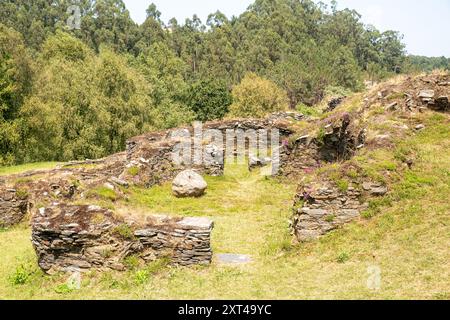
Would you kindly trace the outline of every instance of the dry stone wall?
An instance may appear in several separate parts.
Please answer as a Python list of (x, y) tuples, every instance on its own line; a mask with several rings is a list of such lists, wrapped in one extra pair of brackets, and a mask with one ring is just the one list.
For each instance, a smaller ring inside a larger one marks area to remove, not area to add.
[(144, 262), (149, 262), (161, 258), (168, 258), (172, 263), (185, 266), (200, 264), (207, 264), (211, 263), (212, 253), (210, 242), (213, 222), (205, 218), (172, 218), (161, 216), (155, 216), (147, 217), (145, 222), (128, 221), (109, 210), (94, 206), (77, 206), (61, 204), (56, 204), (50, 207), (37, 210), (32, 219), (32, 242), (38, 257), (39, 266), (47, 273), (52, 273), (61, 271), (97, 269), (110, 269), (123, 271), (127, 268), (126, 257), (135, 256)]
[(28, 195), (24, 192), (13, 189), (8, 189), (4, 190), (0, 190), (0, 227), (4, 228), (12, 226), (19, 223), (23, 220), (26, 215), (28, 211)]
[[(180, 138), (172, 135), (174, 129), (162, 132), (147, 134), (128, 140), (126, 153), (108, 158), (101, 168), (89, 170), (64, 168), (50, 172), (42, 179), (24, 176), (19, 178), (32, 178), (30, 182), (19, 182), (19, 186), (26, 189), (30, 196), (21, 198), (14, 192), (0, 191), (0, 222), (10, 225), (20, 222), (29, 208), (43, 202), (45, 208), (35, 209), (32, 218), (32, 240), (40, 267), (47, 273), (72, 270), (103, 269), (127, 270), (127, 257), (135, 256), (143, 263), (166, 257), (174, 264), (183, 265), (209, 264), (213, 257), (210, 243), (213, 223), (205, 218), (174, 218), (150, 216), (144, 221), (132, 220), (130, 216), (123, 217), (109, 210), (93, 206), (70, 205), (86, 191), (100, 185), (135, 185), (149, 187), (159, 183), (172, 181), (178, 173), (191, 168), (204, 175), (222, 175), (224, 171), (223, 155), (229, 153), (238, 154), (237, 147), (228, 145), (223, 141), (221, 149), (211, 141), (202, 141), (203, 150), (206, 160), (201, 165), (175, 164), (172, 158), (173, 150), (180, 142)], [(218, 130), (225, 138), (229, 131), (248, 130), (269, 132), (276, 128), (279, 133), (277, 146), (280, 157), (281, 175), (299, 177), (306, 171), (318, 168), (324, 162), (331, 162), (352, 157), (364, 139), (364, 131), (353, 124), (350, 116), (345, 114), (321, 121), (310, 120), (293, 113), (274, 115), (266, 119), (233, 120), (206, 123), (202, 130)], [(327, 189), (311, 193), (308, 201), (296, 213), (293, 223), (293, 229), (300, 240), (312, 239), (357, 217), (362, 207), (357, 200), (359, 192), (350, 190), (344, 195), (331, 186)], [(324, 128), (323, 132), (308, 132), (300, 135), (293, 126), (293, 121), (302, 121), (309, 128)], [(256, 166), (269, 164), (271, 159), (253, 159)], [(189, 139), (195, 139), (195, 130), (190, 127), (182, 129), (188, 133)], [(247, 143), (245, 153), (252, 159)]]
[(330, 183), (325, 183), (317, 186), (309, 186), (303, 189), (298, 193), (294, 210), (294, 216), (292, 222), (292, 229), (298, 241), (305, 242), (315, 240), (321, 236), (335, 229), (360, 217), (361, 212), (367, 208), (367, 204), (362, 203), (362, 193), (351, 186), (347, 191), (340, 191), (337, 187)]
[[(218, 176), (223, 175), (224, 169), (224, 161), (223, 157), (227, 150), (225, 140), (218, 146), (212, 142), (202, 141), (202, 147), (203, 161), (200, 165), (192, 162), (188, 163), (175, 164), (172, 158), (175, 147), (184, 140), (173, 136), (176, 130), (169, 130), (164, 132), (153, 133), (136, 137), (127, 141), (127, 164), (125, 169), (120, 178), (135, 184), (142, 185), (148, 187), (173, 180), (179, 173), (187, 169), (192, 169), (202, 174), (213, 176)], [(255, 130), (253, 131), (278, 129), (280, 133), (280, 140), (277, 145), (281, 145), (281, 139), (287, 139), (293, 132), (289, 127), (289, 122), (280, 119), (281, 115), (276, 116), (278, 117), (261, 120), (252, 119), (242, 120), (235, 120), (212, 122), (207, 123), (203, 126), (203, 130), (219, 130), (224, 138), (229, 130)], [(189, 136), (189, 143), (194, 146), (193, 140), (195, 133), (193, 127), (184, 128)], [(183, 129), (176, 129), (178, 132)]]
[(123, 170), (125, 163), (125, 153), (120, 153), (103, 159), (95, 160), (90, 160), (65, 164), (58, 168), (50, 170), (36, 170), (14, 175), (6, 176), (0, 178), (0, 228), (2, 225), (8, 227), (22, 222), (27, 213), (30, 213), (30, 209), (36, 206), (43, 206), (56, 201), (69, 203), (80, 199), (84, 191), (103, 185), (107, 181), (116, 185), (120, 185), (121, 181), (116, 178)]
[[(278, 143), (279, 159), (258, 158), (252, 157), (247, 149), (250, 160), (250, 168), (268, 164), (278, 164), (280, 168), (279, 174), (286, 176), (299, 176), (306, 170), (312, 170), (320, 166), (324, 162), (332, 162), (350, 158), (365, 141), (364, 130), (355, 125), (351, 116), (345, 113), (322, 121), (313, 121), (294, 113), (276, 114), (264, 119), (233, 120), (207, 123), (203, 126), (203, 130), (215, 129), (220, 131), (225, 138), (228, 130), (265, 130), (269, 132), (274, 129), (279, 130), (279, 139)], [(172, 158), (174, 148), (184, 140), (172, 136), (174, 130), (149, 134), (133, 138), (127, 142), (127, 165), (120, 179), (148, 187), (173, 180), (182, 170), (193, 169), (204, 175), (219, 176), (224, 173), (224, 154), (230, 153), (225, 142), (220, 147), (205, 142), (203, 146), (203, 153), (208, 160), (199, 165), (193, 164), (175, 164)], [(304, 121), (308, 124), (308, 130), (303, 136), (296, 133), (291, 121)], [(185, 128), (191, 139), (195, 136), (193, 128)], [(312, 128), (323, 128), (323, 132), (310, 132)]]
[(361, 126), (359, 126), (349, 113), (343, 113), (324, 120), (315, 122), (314, 124), (318, 130), (312, 133), (304, 132), (290, 137), (288, 141), (283, 141), (283, 150), (281, 153), (281, 174), (290, 177), (299, 177), (305, 173), (309, 173), (320, 167), (324, 163), (328, 163), (350, 159), (358, 150), (364, 146), (366, 135), (365, 129)]

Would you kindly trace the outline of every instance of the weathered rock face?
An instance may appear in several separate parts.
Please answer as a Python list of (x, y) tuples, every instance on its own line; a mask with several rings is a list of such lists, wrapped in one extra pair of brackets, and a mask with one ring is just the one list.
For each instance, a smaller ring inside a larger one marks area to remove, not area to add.
[(445, 112), (449, 110), (450, 110), (449, 97), (444, 95), (438, 96), (436, 96), (435, 90), (423, 90), (418, 93), (418, 98), (431, 109), (438, 111)]
[(362, 192), (350, 186), (347, 191), (341, 191), (331, 183), (325, 183), (317, 186), (309, 186), (301, 188), (298, 193), (294, 209), (294, 216), (292, 222), (292, 230), (298, 241), (305, 242), (315, 240), (321, 236), (335, 229), (360, 217), (360, 213), (367, 208), (367, 204), (361, 203)]
[(28, 194), (15, 190), (11, 189), (9, 190), (0, 190), (0, 227), (9, 227), (19, 223), (23, 220), (28, 211)]
[(192, 218), (176, 219), (160, 216), (148, 216), (145, 222), (128, 221), (108, 210), (93, 206), (75, 206), (60, 204), (56, 204), (50, 207), (39, 209), (33, 217), (32, 222), (32, 242), (38, 257), (39, 266), (47, 273), (62, 271), (96, 269), (104, 269), (123, 270), (127, 269), (126, 258), (133, 255), (145, 262), (153, 261), (159, 258), (169, 258), (172, 263), (182, 265), (209, 264), (213, 255), (210, 245), (210, 237), (213, 226), (213, 222), (205, 218)]
[(205, 192), (207, 188), (207, 184), (201, 175), (192, 170), (186, 170), (177, 175), (172, 184), (172, 190), (175, 196), (180, 198), (187, 197), (198, 197), (202, 196)]
[(364, 129), (355, 125), (349, 114), (341, 114), (317, 124), (318, 127), (323, 127), (323, 131), (317, 136), (312, 136), (308, 134), (299, 137), (293, 141), (284, 143), (282, 152), (280, 152), (282, 170), (282, 174), (286, 176), (298, 176), (306, 172), (307, 173), (319, 167), (321, 163), (326, 163), (350, 159), (356, 152), (359, 148), (363, 147), (366, 139)]
[(422, 100), (424, 102), (430, 102), (433, 98), (434, 100), (435, 95), (435, 91), (433, 90), (428, 89), (426, 90), (421, 90), (418, 95), (418, 98)]
[(340, 105), (341, 105), (343, 101), (344, 101), (346, 97), (336, 97), (338, 98), (333, 98), (329, 101), (328, 106), (328, 108), (324, 111), (326, 112), (330, 112), (334, 110)]
[(371, 196), (384, 196), (388, 191), (387, 187), (379, 183), (365, 182), (362, 185), (363, 188), (365, 192), (369, 194)]
[(355, 153), (358, 147), (363, 145), (365, 141), (365, 131), (359, 128), (352, 128), (352, 121), (350, 115), (346, 113), (340, 116), (337, 121), (331, 119), (331, 123), (325, 126), (325, 131), (321, 141), (319, 141), (321, 159), (330, 162), (345, 160), (350, 159)]
[(450, 111), (450, 107), (449, 98), (448, 96), (441, 96), (436, 99), (435, 98), (435, 102), (429, 105), (431, 109), (444, 112)]

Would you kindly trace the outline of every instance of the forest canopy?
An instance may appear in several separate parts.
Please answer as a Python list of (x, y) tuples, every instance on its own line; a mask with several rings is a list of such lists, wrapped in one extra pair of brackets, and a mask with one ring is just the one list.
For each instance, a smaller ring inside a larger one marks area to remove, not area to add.
[(378, 80), (391, 74), (409, 71), (449, 67), (449, 60), (444, 58), (407, 57), (401, 35), (394, 31), (381, 32), (374, 27), (365, 25), (355, 10), (338, 10), (336, 1), (330, 7), (308, 0), (257, 0), (239, 17), (227, 17), (219, 11), (211, 14), (204, 23), (195, 15), (182, 23), (173, 18), (166, 25), (161, 19), (161, 14), (153, 3), (147, 10), (147, 20), (140, 25), (134, 23), (122, 0), (81, 0), (76, 2), (81, 18), (79, 28), (73, 28), (67, 23), (74, 13), (69, 8), (73, 3), (67, 0), (2, 0), (0, 4), (0, 165), (37, 161), (62, 161), (101, 157), (124, 149), (126, 138), (151, 130), (171, 128), (197, 120), (206, 121), (231, 116), (262, 116), (269, 112), (313, 105), (323, 99), (329, 87), (355, 91), (360, 90), (367, 79)]

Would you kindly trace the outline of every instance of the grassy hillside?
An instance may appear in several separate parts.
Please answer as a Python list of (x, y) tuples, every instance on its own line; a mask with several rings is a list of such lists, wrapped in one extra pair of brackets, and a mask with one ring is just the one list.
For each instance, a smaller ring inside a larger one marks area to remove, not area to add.
[[(450, 251), (450, 203), (447, 198), (450, 193), (450, 115), (428, 111), (408, 116), (389, 115), (375, 108), (368, 114), (374, 119), (369, 126), (370, 132), (380, 132), (394, 136), (394, 146), (364, 149), (351, 161), (367, 174), (388, 184), (390, 192), (387, 196), (374, 200), (362, 219), (333, 232), (313, 243), (294, 245), (288, 227), (294, 193), (298, 182), (263, 177), (256, 172), (249, 174), (244, 166), (228, 165), (225, 177), (208, 177), (208, 194), (200, 199), (175, 199), (168, 184), (148, 190), (130, 189), (129, 200), (112, 202), (109, 194), (104, 197), (103, 204), (137, 214), (160, 213), (185, 216), (208, 216), (216, 222), (212, 242), (214, 253), (236, 253), (251, 255), (253, 263), (237, 267), (223, 266), (216, 261), (209, 267), (186, 268), (167, 266), (163, 260), (144, 267), (136, 265), (132, 272), (83, 273), (81, 290), (71, 291), (65, 285), (68, 275), (46, 276), (39, 270), (30, 240), (30, 229), (26, 223), (11, 229), (0, 231), (0, 299), (190, 299), (450, 299)], [(370, 267), (381, 268), (381, 290), (370, 290), (367, 285)], [(409, 130), (407, 134), (398, 134), (398, 123), (414, 124), (421, 123), (426, 126), (422, 131)], [(363, 96), (358, 95), (346, 102), (339, 110), (349, 110), (362, 103)], [(341, 172), (344, 164), (339, 163), (320, 169), (321, 173)], [(409, 169), (403, 163), (406, 156), (414, 158), (414, 165)], [(21, 170), (9, 168), (9, 173)]]
[(37, 163), (33, 163), (16, 166), (12, 166), (0, 167), (0, 176), (2, 176), (14, 174), (18, 174), (23, 172), (35, 170), (54, 169), (59, 164), (55, 162), (39, 162)]

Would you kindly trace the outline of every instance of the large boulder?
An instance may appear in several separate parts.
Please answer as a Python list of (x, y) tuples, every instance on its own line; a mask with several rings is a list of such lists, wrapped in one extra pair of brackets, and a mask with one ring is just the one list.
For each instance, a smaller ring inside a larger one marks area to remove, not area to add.
[(186, 170), (177, 175), (173, 182), (172, 188), (173, 192), (176, 197), (198, 197), (202, 196), (205, 192), (207, 188), (207, 184), (201, 175), (192, 170)]

